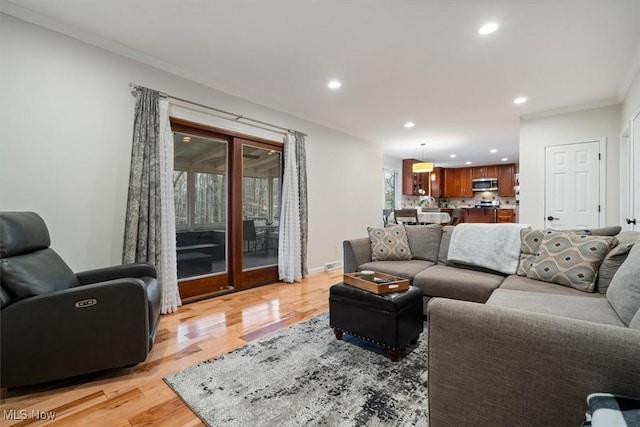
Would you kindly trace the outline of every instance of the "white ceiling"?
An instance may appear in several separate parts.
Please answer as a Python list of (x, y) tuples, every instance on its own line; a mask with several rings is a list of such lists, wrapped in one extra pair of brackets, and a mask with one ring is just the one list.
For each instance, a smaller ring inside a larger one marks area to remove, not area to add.
[[(520, 115), (584, 105), (605, 105), (620, 102), (640, 63), (640, 0), (447, 0), (437, 1), (369, 0), (195, 1), (173, 0), (15, 0), (2, 2), (2, 11), (131, 56), (232, 94), (383, 145), (385, 154), (400, 158), (421, 158), (420, 143), (426, 143), (426, 157), (441, 166), (497, 163), (502, 156), (517, 162)], [(501, 26), (493, 35), (478, 36), (477, 27), (489, 21), (495, 21)], [(344, 85), (334, 92), (325, 87), (330, 78), (338, 78)], [(513, 99), (521, 94), (529, 99), (525, 105), (513, 105)], [(402, 127), (408, 119), (416, 124), (412, 130)], [(497, 148), (497, 154), (489, 154), (489, 148)]]

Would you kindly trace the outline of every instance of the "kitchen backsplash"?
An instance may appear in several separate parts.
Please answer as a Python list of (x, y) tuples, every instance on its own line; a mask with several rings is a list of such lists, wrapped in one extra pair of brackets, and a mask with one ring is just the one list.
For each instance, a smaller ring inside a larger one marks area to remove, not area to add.
[[(437, 199), (439, 207), (456, 208), (475, 207), (475, 200), (499, 200), (501, 208), (516, 208), (516, 201), (514, 197), (508, 198), (499, 198), (496, 192), (479, 192), (474, 194), (474, 197), (468, 198), (441, 198)], [(401, 206), (404, 208), (413, 208), (419, 206), (420, 197), (416, 196), (409, 196), (403, 195), (401, 199)]]

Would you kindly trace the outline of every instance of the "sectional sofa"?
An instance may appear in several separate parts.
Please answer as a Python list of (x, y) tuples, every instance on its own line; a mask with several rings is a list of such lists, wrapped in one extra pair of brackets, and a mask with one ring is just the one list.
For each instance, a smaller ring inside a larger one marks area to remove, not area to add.
[[(620, 232), (620, 227), (569, 232), (533, 230), (522, 227), (508, 230), (507, 236), (519, 235), (518, 252), (514, 253), (516, 241), (490, 229), (464, 224), (456, 227), (404, 226), (410, 256), (392, 245), (398, 259), (393, 260), (376, 257), (376, 232), (387, 233), (378, 229), (370, 230), (368, 237), (344, 241), (344, 271), (373, 270), (407, 278), (422, 291), (428, 318), (429, 350), (429, 400), (430, 426), (473, 425), (501, 426), (579, 425), (585, 420), (586, 398), (592, 392), (607, 392), (640, 397), (640, 245), (635, 245), (640, 232)], [(484, 241), (465, 243), (463, 230), (471, 229), (484, 236)], [(600, 252), (591, 263), (591, 273), (573, 258), (590, 257), (592, 252)], [(459, 252), (460, 246), (470, 246), (473, 256), (465, 259)], [(489, 268), (481, 259), (499, 259), (498, 263)], [(564, 262), (575, 263), (565, 275), (562, 271)], [(511, 264), (508, 269), (500, 268), (500, 263)]]

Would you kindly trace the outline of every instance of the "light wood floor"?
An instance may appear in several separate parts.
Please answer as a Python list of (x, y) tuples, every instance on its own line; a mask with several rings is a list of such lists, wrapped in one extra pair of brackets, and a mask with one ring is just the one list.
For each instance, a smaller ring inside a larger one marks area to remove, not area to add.
[[(164, 376), (232, 350), (258, 338), (328, 310), (328, 290), (331, 285), (342, 280), (342, 269), (310, 276), (301, 283), (290, 284), (278, 283), (231, 294), (182, 306), (176, 313), (161, 316), (155, 345), (144, 363), (130, 369), (113, 371), (38, 387), (4, 390), (0, 402), (0, 425), (59, 425), (122, 426), (161, 425), (172, 426), (197, 426), (203, 424), (172, 390), (161, 380)], [(34, 411), (39, 411), (44, 416), (55, 414), (55, 420), (47, 422), (36, 420)], [(28, 419), (18, 420), (24, 414)]]

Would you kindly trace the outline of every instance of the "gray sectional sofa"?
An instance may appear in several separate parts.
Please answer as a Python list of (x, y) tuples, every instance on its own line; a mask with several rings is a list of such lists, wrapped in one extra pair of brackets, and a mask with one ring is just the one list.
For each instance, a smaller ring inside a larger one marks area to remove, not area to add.
[[(578, 425), (585, 420), (587, 394), (605, 392), (640, 397), (640, 246), (635, 244), (640, 232), (619, 232), (620, 227), (590, 230), (590, 235), (615, 235), (615, 240), (599, 267), (595, 287), (589, 292), (516, 274), (493, 271), (467, 262), (463, 265), (448, 259), (450, 242), (455, 227), (423, 226), (405, 226), (411, 252), (411, 259), (392, 261), (372, 261), (372, 245), (369, 237), (344, 241), (344, 271), (374, 270), (407, 278), (422, 291), (428, 318), (429, 350), (429, 410), (431, 427), (458, 425), (500, 426), (504, 425), (533, 426)], [(523, 246), (518, 273), (527, 259)]]

